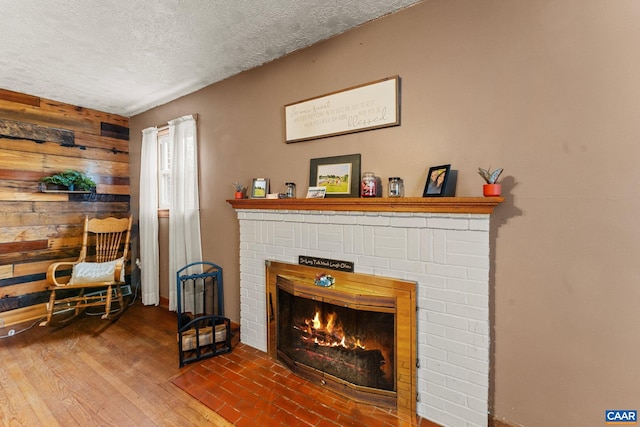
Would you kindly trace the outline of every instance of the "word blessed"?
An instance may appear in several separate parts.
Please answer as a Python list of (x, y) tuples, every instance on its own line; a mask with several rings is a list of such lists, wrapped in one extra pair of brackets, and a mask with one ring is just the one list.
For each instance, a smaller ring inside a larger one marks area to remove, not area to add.
[[(367, 117), (363, 118), (357, 115), (351, 116), (348, 117), (348, 127), (364, 127), (374, 125), (379, 122), (387, 120), (387, 112), (386, 107), (383, 107), (380, 113), (380, 108), (378, 108), (379, 114), (375, 116), (371, 117)], [(375, 113), (375, 110), (370, 109), (367, 113)]]
[(626, 425), (637, 424), (638, 421), (637, 416), (637, 410), (605, 410), (605, 420), (606, 424), (622, 425)]
[(298, 264), (305, 265), (317, 267), (327, 268), (339, 271), (350, 272), (354, 272), (354, 265), (352, 262), (344, 261), (333, 260), (321, 258), (311, 257), (300, 255)]

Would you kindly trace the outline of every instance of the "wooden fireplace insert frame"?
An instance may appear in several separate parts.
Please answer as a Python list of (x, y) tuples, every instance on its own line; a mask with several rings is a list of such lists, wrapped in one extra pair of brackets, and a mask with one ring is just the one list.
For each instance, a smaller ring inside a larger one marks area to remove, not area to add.
[[(396, 308), (396, 343), (395, 356), (396, 376), (395, 407), (398, 415), (406, 418), (415, 416), (416, 412), (417, 379), (416, 372), (417, 345), (416, 330), (416, 282), (359, 273), (352, 273), (329, 270), (313, 267), (266, 260), (267, 345), (269, 357), (278, 361), (277, 346), (276, 301), (278, 277), (284, 279), (308, 298), (310, 293), (315, 294), (319, 299), (343, 301), (342, 306), (349, 306), (348, 300), (353, 300), (353, 308), (361, 308), (369, 304), (374, 304), (375, 296), (387, 301), (394, 300)], [(330, 274), (335, 278), (335, 284), (329, 288), (314, 286), (313, 279), (319, 272)], [(357, 400), (358, 393), (352, 393), (353, 389), (346, 393), (319, 378), (308, 377), (311, 381), (349, 398)]]

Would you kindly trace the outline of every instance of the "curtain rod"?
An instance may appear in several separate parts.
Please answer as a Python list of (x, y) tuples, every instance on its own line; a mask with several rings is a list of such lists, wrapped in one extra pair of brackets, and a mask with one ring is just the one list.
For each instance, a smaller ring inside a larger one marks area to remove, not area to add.
[[(165, 123), (158, 125), (154, 126), (157, 127), (158, 131), (165, 129), (163, 128), (168, 128), (168, 124), (166, 121)], [(198, 119), (198, 115), (197, 113), (195, 114), (191, 114), (191, 115), (197, 123)]]

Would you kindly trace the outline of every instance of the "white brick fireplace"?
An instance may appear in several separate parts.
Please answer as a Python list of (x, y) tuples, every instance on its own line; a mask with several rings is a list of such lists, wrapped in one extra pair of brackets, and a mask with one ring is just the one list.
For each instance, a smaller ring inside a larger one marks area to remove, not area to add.
[(354, 262), (356, 272), (415, 281), (417, 294), (417, 361), (418, 415), (446, 426), (487, 426), (489, 375), (489, 233), (490, 213), (499, 200), (491, 206), (477, 214), (475, 209), (451, 209), (454, 213), (443, 212), (439, 207), (426, 209), (437, 212), (414, 212), (395, 209), (360, 211), (338, 206), (337, 210), (317, 210), (316, 206), (279, 204), (263, 209), (271, 200), (230, 202), (236, 209), (240, 225), (240, 260), (241, 338), (243, 343), (267, 352), (267, 317), (265, 292), (265, 260), (274, 260), (296, 264), (300, 255)]

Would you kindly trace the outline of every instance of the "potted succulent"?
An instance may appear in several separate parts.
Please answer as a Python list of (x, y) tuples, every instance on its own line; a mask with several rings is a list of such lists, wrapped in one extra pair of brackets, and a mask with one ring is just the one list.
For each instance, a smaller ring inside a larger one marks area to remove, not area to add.
[(234, 198), (237, 199), (241, 199), (245, 198), (245, 194), (247, 189), (243, 184), (238, 182), (234, 182), (233, 185), (235, 191)]
[(481, 177), (485, 180), (486, 184), (483, 185), (483, 195), (487, 197), (495, 197), (501, 195), (501, 184), (495, 183), (503, 171), (502, 167), (491, 172), (490, 168), (486, 169), (478, 168), (478, 172)]
[(82, 172), (73, 170), (65, 170), (65, 171), (49, 176), (43, 177), (40, 181), (45, 184), (51, 184), (66, 187), (70, 191), (91, 191), (97, 186), (94, 180)]

